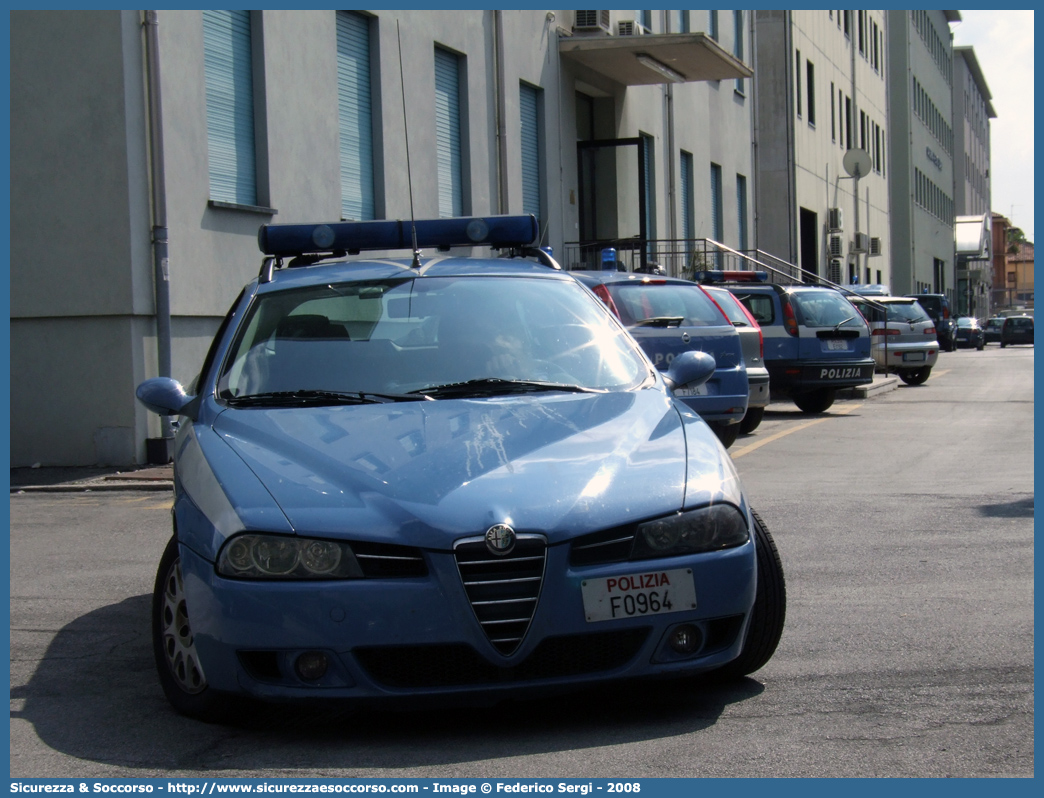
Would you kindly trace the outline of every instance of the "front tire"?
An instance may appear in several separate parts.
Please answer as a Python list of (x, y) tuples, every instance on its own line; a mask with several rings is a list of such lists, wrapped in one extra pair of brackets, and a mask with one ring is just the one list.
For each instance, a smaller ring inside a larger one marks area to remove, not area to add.
[(739, 434), (741, 423), (726, 424), (718, 423), (713, 423), (712, 428), (722, 445), (727, 449), (734, 444)]
[(734, 679), (743, 677), (758, 670), (770, 660), (778, 645), (784, 628), (786, 611), (786, 594), (784, 573), (776, 545), (764, 522), (756, 512), (751, 509), (757, 564), (757, 582), (755, 599), (744, 640), (743, 647), (739, 657), (716, 671), (714, 676), (725, 679)]
[(185, 598), (178, 541), (175, 535), (167, 545), (157, 571), (152, 604), (152, 635), (154, 656), (161, 686), (169, 702), (181, 714), (211, 723), (221, 722), (227, 718), (230, 708), (230, 697), (216, 692), (208, 685), (195, 645)]
[(907, 385), (920, 385), (927, 381), (933, 367), (927, 366), (919, 369), (905, 370), (899, 372), (899, 376)]
[(836, 390), (831, 388), (818, 389), (794, 396), (793, 401), (799, 409), (806, 413), (820, 413), (826, 411), (834, 402), (836, 394)]
[(739, 433), (748, 434), (752, 432), (759, 426), (763, 419), (765, 407), (759, 407), (757, 408), (748, 408), (748, 409), (739, 425)]

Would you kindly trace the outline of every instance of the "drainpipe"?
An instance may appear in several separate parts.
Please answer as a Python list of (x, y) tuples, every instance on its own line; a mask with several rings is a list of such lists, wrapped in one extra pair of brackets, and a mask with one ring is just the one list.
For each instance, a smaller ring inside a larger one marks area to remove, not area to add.
[[(665, 121), (666, 130), (665, 141), (667, 155), (665, 172), (666, 176), (668, 207), (666, 234), (672, 250), (669, 264), (663, 264), (669, 271), (670, 276), (678, 276), (678, 269), (676, 260), (677, 254), (674, 250), (678, 236), (676, 222), (676, 212), (677, 205), (675, 175), (675, 121), (673, 89), (673, 83), (667, 82), (664, 100), (666, 108)], [(663, 30), (668, 33), (672, 33), (670, 26), (670, 12), (665, 10), (663, 14)], [(681, 249), (684, 253), (684, 243)]]
[(507, 147), (506, 134), (506, 110), (505, 95), (503, 23), (502, 11), (496, 9), (493, 13), (494, 35), (494, 55), (495, 79), (494, 83), (497, 151), (498, 205), (498, 214), (508, 213)]
[[(152, 185), (152, 230), (158, 376), (172, 377), (168, 239), (162, 113), (157, 11), (145, 11), (145, 23), (149, 114), (149, 142)], [(171, 460), (173, 429), (170, 416), (160, 416), (160, 438), (145, 440), (148, 463), (165, 464)]]
[[(861, 149), (863, 128), (859, 121), (859, 108), (857, 94), (856, 70), (857, 66), (856, 50), (858, 38), (860, 31), (856, 29), (858, 25), (858, 12), (854, 10), (851, 13), (852, 35), (849, 41), (851, 74), (850, 78), (852, 98), (852, 128), (856, 129), (858, 123), (857, 143)], [(853, 180), (854, 220), (854, 235), (858, 236), (860, 232), (859, 193), (859, 182), (860, 176), (856, 175)], [(855, 259), (856, 276), (858, 277), (861, 271), (859, 254), (856, 252)], [(849, 149), (855, 149), (850, 142)]]

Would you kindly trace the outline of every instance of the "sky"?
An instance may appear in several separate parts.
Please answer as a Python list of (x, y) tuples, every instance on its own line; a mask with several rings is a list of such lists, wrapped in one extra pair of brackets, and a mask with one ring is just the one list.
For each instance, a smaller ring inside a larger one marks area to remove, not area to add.
[(1009, 218), (1015, 226), (1021, 228), (1029, 241), (1034, 241), (1034, 14), (1033, 10), (989, 11), (962, 11), (962, 22), (951, 25), (955, 46), (972, 46), (992, 96), (992, 104), (997, 117), (991, 121), (991, 148), (992, 210)]

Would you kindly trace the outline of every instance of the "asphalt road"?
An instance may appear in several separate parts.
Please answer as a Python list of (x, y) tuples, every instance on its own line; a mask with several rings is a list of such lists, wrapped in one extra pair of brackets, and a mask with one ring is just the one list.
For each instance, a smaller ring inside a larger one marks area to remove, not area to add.
[(11, 494), (11, 777), (597, 777), (960, 777), (1033, 775), (1033, 347), (990, 348), (944, 353), (929, 382), (865, 400), (840, 401), (823, 416), (805, 417), (789, 404), (774, 402), (756, 434), (740, 438), (731, 451), (749, 494), (777, 540), (788, 579), (788, 623), (775, 658), (752, 678), (727, 688), (691, 681), (619, 686), (561, 698), (491, 708), (414, 712), (300, 712), (278, 707), (257, 710), (236, 727), (208, 726), (179, 717), (166, 704), (152, 669), (148, 612), (154, 569), (169, 535), (169, 496), (162, 493)]

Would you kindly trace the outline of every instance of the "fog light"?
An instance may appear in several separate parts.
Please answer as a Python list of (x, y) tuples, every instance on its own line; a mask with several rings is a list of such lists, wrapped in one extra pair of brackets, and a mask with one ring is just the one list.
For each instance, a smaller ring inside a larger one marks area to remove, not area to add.
[(700, 646), (702, 642), (702, 635), (699, 629), (693, 625), (689, 624), (685, 624), (678, 627), (672, 631), (669, 637), (669, 645), (676, 653), (685, 655), (694, 653)]
[(301, 654), (297, 659), (295, 663), (295, 671), (300, 678), (307, 681), (314, 681), (319, 679), (327, 672), (328, 666), (328, 662), (327, 657), (324, 653), (312, 651)]

